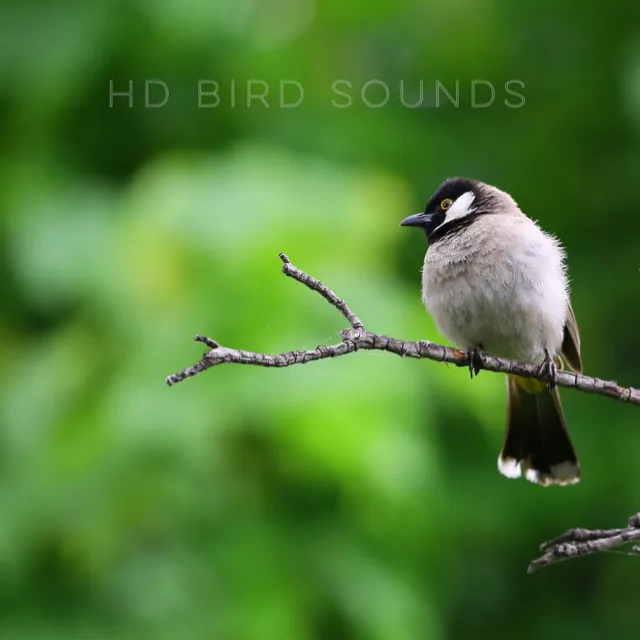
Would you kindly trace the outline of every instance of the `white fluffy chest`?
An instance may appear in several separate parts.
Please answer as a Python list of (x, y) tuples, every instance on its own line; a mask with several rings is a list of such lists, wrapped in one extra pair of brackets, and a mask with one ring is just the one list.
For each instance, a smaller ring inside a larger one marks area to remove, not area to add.
[(426, 254), (423, 272), (423, 300), (441, 332), (459, 347), (480, 346), (489, 353), (525, 360), (541, 361), (546, 347), (552, 354), (560, 351), (568, 305), (568, 288), (564, 265), (564, 254), (556, 239), (543, 233), (535, 223), (524, 216), (496, 216), (486, 215), (454, 235), (442, 239), (430, 246)]

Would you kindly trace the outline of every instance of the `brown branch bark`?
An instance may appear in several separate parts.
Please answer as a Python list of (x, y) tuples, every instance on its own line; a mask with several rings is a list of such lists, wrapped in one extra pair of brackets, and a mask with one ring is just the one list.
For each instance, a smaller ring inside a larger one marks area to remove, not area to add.
[[(365, 329), (363, 323), (347, 304), (323, 283), (294, 266), (285, 254), (280, 254), (283, 273), (319, 293), (344, 316), (350, 326), (341, 332), (341, 342), (327, 346), (318, 346), (315, 350), (293, 351), (277, 354), (267, 354), (223, 347), (210, 338), (199, 335), (194, 340), (206, 344), (209, 348), (200, 361), (166, 378), (169, 387), (215, 366), (227, 363), (245, 364), (268, 367), (285, 367), (327, 358), (342, 356), (360, 350), (376, 350), (390, 352), (403, 357), (426, 359), (468, 367), (469, 361), (465, 351), (435, 343), (427, 340), (409, 341), (373, 333)], [(604, 380), (567, 371), (557, 371), (556, 385), (609, 397), (640, 406), (640, 389), (620, 386), (617, 382)], [(526, 363), (490, 355), (483, 355), (481, 369), (494, 372), (516, 374), (520, 376), (544, 380), (544, 373), (537, 364)]]
[[(528, 573), (533, 573), (540, 569), (572, 558), (576, 558), (601, 552), (614, 550), (635, 541), (640, 541), (640, 513), (630, 517), (627, 528), (602, 530), (572, 529), (540, 546), (541, 556), (531, 562), (528, 568)], [(630, 555), (640, 555), (640, 547), (635, 546), (626, 551)]]
[[(328, 346), (319, 346), (313, 350), (301, 350), (275, 354), (266, 354), (224, 347), (206, 336), (198, 335), (194, 340), (206, 344), (209, 348), (200, 361), (195, 364), (167, 377), (166, 382), (171, 386), (220, 364), (232, 363), (271, 367), (286, 367), (322, 359), (341, 356), (360, 350), (372, 350), (387, 351), (403, 357), (426, 359), (469, 367), (467, 352), (425, 340), (409, 341), (376, 334), (366, 330), (362, 322), (346, 303), (324, 284), (293, 265), (285, 254), (280, 254), (283, 273), (317, 292), (342, 314), (350, 326), (341, 332), (341, 342)], [(540, 546), (541, 556), (529, 565), (528, 572), (533, 573), (539, 569), (564, 560), (614, 549), (640, 539), (640, 513), (629, 520), (629, 526), (624, 529), (598, 530), (573, 529)], [(567, 371), (558, 371), (556, 381), (557, 385), (608, 397), (640, 406), (640, 389), (619, 386), (616, 381), (608, 381)], [(482, 359), (482, 369), (489, 371), (545, 380), (539, 365), (521, 362), (485, 354)], [(640, 547), (633, 547), (628, 553), (640, 555)]]

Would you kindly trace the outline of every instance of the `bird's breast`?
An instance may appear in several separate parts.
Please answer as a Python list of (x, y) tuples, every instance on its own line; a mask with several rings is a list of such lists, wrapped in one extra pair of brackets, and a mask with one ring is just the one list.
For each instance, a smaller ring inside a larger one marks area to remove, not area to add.
[(543, 244), (547, 238), (534, 236), (534, 242), (499, 242), (493, 237), (478, 238), (478, 236), (454, 237), (450, 242), (434, 243), (427, 252), (423, 271), (423, 300), (441, 332), (459, 347), (480, 346), (489, 353), (524, 360), (542, 360), (545, 348), (554, 353), (558, 352), (561, 344), (568, 301), (561, 254), (556, 254)]

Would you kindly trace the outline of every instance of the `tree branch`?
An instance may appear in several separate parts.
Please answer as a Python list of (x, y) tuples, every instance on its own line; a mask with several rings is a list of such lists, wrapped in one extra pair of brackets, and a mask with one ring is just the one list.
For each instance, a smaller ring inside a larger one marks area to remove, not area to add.
[[(425, 340), (409, 341), (376, 334), (366, 330), (362, 322), (346, 303), (324, 284), (293, 265), (285, 254), (280, 254), (283, 273), (317, 292), (342, 314), (351, 327), (341, 331), (341, 342), (330, 346), (319, 346), (313, 350), (290, 351), (278, 354), (267, 354), (223, 347), (210, 338), (198, 334), (194, 340), (206, 344), (209, 348), (200, 361), (166, 378), (169, 387), (214, 366), (227, 363), (245, 364), (268, 367), (285, 367), (327, 358), (342, 356), (360, 350), (374, 350), (390, 352), (403, 357), (426, 359), (468, 367), (469, 360), (465, 351)], [(557, 371), (556, 384), (560, 386), (609, 397), (640, 406), (640, 389), (619, 386), (616, 381), (608, 381), (568, 371)], [(486, 354), (482, 358), (482, 369), (499, 373), (514, 374), (524, 377), (544, 380), (544, 373), (537, 364), (521, 362)]]
[[(640, 540), (640, 512), (629, 519), (627, 528), (603, 530), (572, 529), (540, 546), (541, 556), (530, 563), (527, 573), (532, 573), (544, 567), (566, 560), (606, 551), (611, 551), (629, 543)], [(640, 547), (635, 546), (625, 552), (629, 555), (636, 555), (640, 557)]]
[[(267, 354), (223, 347), (210, 338), (200, 335), (194, 339), (210, 347), (199, 362), (166, 378), (167, 385), (171, 386), (217, 365), (228, 363), (244, 364), (268, 367), (286, 367), (322, 359), (341, 356), (360, 350), (372, 350), (387, 351), (403, 357), (426, 359), (467, 367), (471, 364), (465, 351), (441, 345), (427, 340), (409, 341), (376, 334), (366, 330), (362, 322), (346, 303), (324, 284), (293, 265), (285, 254), (280, 254), (283, 273), (322, 295), (349, 322), (349, 327), (341, 332), (341, 342), (330, 346), (319, 346), (313, 350), (290, 351), (278, 354)], [(527, 572), (532, 573), (543, 567), (568, 559), (609, 550), (640, 539), (640, 513), (630, 519), (626, 529), (598, 530), (573, 529), (554, 539), (541, 545), (541, 557), (531, 562)], [(640, 406), (640, 390), (621, 386), (614, 381), (607, 381), (567, 371), (557, 371), (557, 385), (613, 398)], [(490, 371), (544, 380), (544, 374), (539, 365), (483, 354), (481, 368)], [(628, 553), (640, 556), (640, 547), (633, 547)]]

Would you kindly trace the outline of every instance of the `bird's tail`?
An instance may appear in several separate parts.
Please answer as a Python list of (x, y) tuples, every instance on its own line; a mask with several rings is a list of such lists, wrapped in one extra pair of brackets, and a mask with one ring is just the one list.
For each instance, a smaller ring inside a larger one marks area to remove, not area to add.
[(578, 482), (580, 478), (580, 467), (566, 424), (557, 387), (551, 392), (544, 383), (534, 379), (527, 379), (509, 375), (507, 379), (508, 400), (507, 424), (505, 441), (498, 460), (498, 468), (503, 475), (512, 478), (520, 477), (524, 468), (526, 480), (546, 486), (552, 484), (566, 485)]

